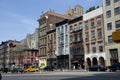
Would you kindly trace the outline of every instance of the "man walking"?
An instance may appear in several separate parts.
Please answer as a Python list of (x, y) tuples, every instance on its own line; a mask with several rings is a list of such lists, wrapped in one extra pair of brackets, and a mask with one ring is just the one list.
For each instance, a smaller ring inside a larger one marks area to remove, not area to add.
[(2, 80), (2, 74), (0, 72), (0, 80)]

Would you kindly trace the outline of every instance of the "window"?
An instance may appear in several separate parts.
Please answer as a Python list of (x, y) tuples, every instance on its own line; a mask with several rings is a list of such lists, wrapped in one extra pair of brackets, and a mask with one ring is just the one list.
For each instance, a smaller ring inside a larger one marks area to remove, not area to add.
[(109, 36), (108, 37), (108, 43), (112, 43), (113, 42), (112, 39), (112, 35), (111, 35)]
[(78, 41), (78, 35), (76, 34), (74, 35), (75, 39), (74, 40), (75, 42)]
[(110, 4), (110, 0), (106, 0), (106, 6), (109, 6)]
[(112, 49), (110, 50), (111, 58), (118, 58), (118, 50), (116, 49)]
[(94, 23), (94, 19), (92, 19), (91, 22), (91, 27), (94, 28), (95, 27)]
[(89, 25), (88, 27), (88, 22), (89, 21), (85, 22), (85, 30), (88, 30)]
[(120, 28), (120, 20), (116, 21), (115, 22), (116, 28)]
[(102, 30), (100, 29), (96, 30), (98, 31), (98, 39), (101, 39), (102, 37)]
[(120, 7), (118, 7), (114, 9), (114, 14), (116, 15), (120, 14)]
[(89, 45), (90, 44), (86, 44), (86, 52), (89, 53), (90, 52)]
[(92, 43), (92, 52), (95, 53), (96, 51), (96, 47), (95, 43)]
[(106, 12), (106, 18), (110, 18), (111, 16), (111, 10), (110, 10)]
[(66, 24), (65, 26), (65, 31), (68, 32), (67, 28), (68, 28)]
[(62, 25), (61, 30), (62, 34), (64, 31), (64, 27)]
[(68, 43), (68, 35), (65, 35), (65, 41), (67, 45)]
[(88, 41), (89, 39), (89, 35), (87, 31), (85, 34), (86, 36), (85, 41)]
[(95, 39), (95, 31), (91, 31), (91, 34), (92, 40)]
[(82, 34), (83, 33), (79, 33), (79, 41), (83, 41)]
[(97, 25), (98, 27), (101, 26), (101, 17), (98, 17), (97, 20)]
[(82, 30), (82, 23), (83, 22), (79, 23), (79, 29)]
[(99, 43), (98, 41), (99, 51), (99, 52), (103, 52), (103, 42), (101, 40)]
[(107, 23), (107, 30), (112, 30), (112, 23)]
[(118, 2), (120, 0), (114, 0), (114, 3)]
[(70, 26), (70, 32), (72, 32), (72, 26)]
[(60, 32), (60, 28), (56, 28), (58, 29), (58, 35)]
[(70, 39), (70, 44), (73, 40), (73, 36), (71, 34)]
[(77, 31), (77, 24), (75, 24), (74, 27), (74, 31)]

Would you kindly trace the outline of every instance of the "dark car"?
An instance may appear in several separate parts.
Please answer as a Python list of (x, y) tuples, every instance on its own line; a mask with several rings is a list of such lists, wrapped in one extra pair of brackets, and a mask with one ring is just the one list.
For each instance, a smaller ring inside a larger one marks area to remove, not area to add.
[(8, 72), (8, 68), (1, 68), (0, 71), (4, 72), (2, 73), (7, 73)]
[(120, 70), (120, 63), (116, 63), (112, 64), (112, 65), (108, 67), (110, 71), (115, 71)]
[(12, 71), (12, 73), (23, 73), (25, 71), (21, 68), (14, 68)]
[(54, 67), (52, 66), (47, 66), (42, 70), (47, 71), (53, 71)]
[(94, 65), (90, 67), (89, 70), (90, 71), (105, 71), (107, 69), (99, 65)]

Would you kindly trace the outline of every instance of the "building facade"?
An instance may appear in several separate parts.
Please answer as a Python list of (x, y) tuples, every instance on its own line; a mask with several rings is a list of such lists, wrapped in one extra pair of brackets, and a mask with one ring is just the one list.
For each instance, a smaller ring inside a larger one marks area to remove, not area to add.
[(117, 31), (115, 30), (120, 29), (120, 0), (103, 0), (103, 5), (104, 19), (104, 23), (105, 37), (105, 42), (106, 46), (105, 44), (106, 57), (107, 55), (106, 60), (106, 65), (109, 66), (114, 63), (119, 62), (120, 62), (120, 45), (119, 43), (115, 43), (112, 39), (112, 32)]
[[(42, 14), (39, 20), (38, 19), (39, 25), (39, 43), (40, 41), (39, 46), (39, 51), (40, 55), (39, 53), (40, 59), (40, 65), (42, 69), (44, 67), (48, 65), (49, 66), (57, 66), (56, 63), (56, 57), (55, 53), (56, 43), (56, 30), (55, 30), (56, 28), (55, 23), (56, 23), (64, 19), (69, 18), (65, 16), (54, 12), (52, 11), (47, 11), (46, 13)], [(43, 65), (44, 63), (44, 66)]]
[(84, 62), (84, 52), (83, 37), (83, 32), (82, 34), (83, 30), (82, 32), (83, 28), (83, 16), (79, 16), (79, 17), (73, 19), (69, 21), (69, 34), (70, 42), (69, 43), (70, 47), (69, 45), (70, 49), (70, 55), (71, 67), (75, 66), (73, 67), (76, 69), (84, 68), (83, 64)]
[(70, 64), (69, 61), (70, 63), (69, 59), (70, 55), (69, 42), (69, 32), (68, 19), (66, 19), (58, 23), (56, 23), (56, 50), (57, 60), (57, 64), (59, 69), (69, 69), (70, 68)]
[(27, 45), (29, 49), (38, 49), (38, 28), (36, 28), (35, 32), (32, 34), (27, 34), (26, 41), (27, 41)]
[(105, 66), (106, 62), (105, 49), (104, 33), (104, 27), (103, 16), (103, 12), (102, 7), (101, 7), (97, 9), (87, 13), (83, 15), (83, 22), (84, 20), (83, 25), (83, 32), (84, 36), (83, 34), (84, 47), (84, 51), (85, 53), (84, 52), (85, 58), (85, 67), (87, 68), (93, 65), (100, 65)]

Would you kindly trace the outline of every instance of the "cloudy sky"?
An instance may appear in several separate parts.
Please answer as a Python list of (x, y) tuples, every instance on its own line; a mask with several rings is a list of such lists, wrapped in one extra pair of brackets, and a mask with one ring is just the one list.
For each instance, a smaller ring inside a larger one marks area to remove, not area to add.
[(42, 11), (46, 11), (51, 9), (58, 13), (64, 14), (65, 11), (70, 7), (70, 8), (74, 8), (75, 5), (80, 5), (84, 7), (84, 11), (85, 11), (89, 8), (93, 6), (98, 6), (96, 5), (102, 6), (102, 0), (0, 0), (0, 42), (8, 40), (19, 40), (17, 41), (24, 39), (28, 33), (32, 34), (33, 32), (34, 34), (35, 28), (38, 28), (38, 24), (37, 20), (38, 20), (42, 12)]

